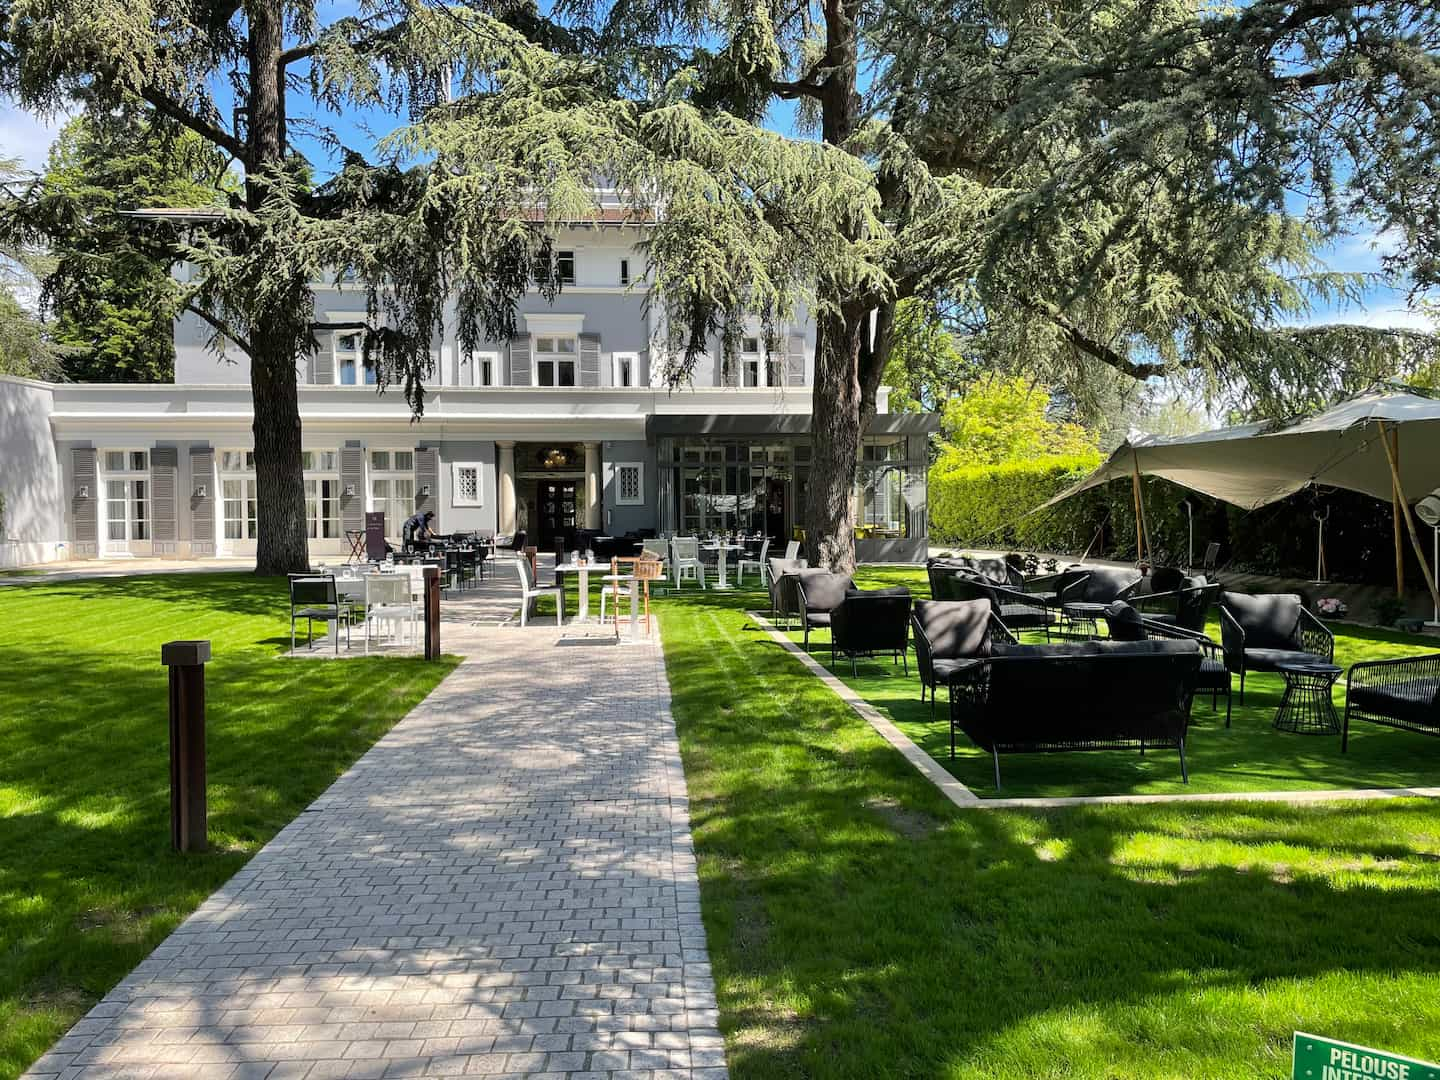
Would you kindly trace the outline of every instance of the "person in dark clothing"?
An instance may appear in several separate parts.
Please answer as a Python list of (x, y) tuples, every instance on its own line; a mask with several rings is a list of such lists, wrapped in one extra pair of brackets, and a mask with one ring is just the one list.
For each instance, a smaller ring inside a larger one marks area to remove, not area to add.
[(434, 517), (434, 512), (428, 510), (421, 513), (417, 513), (406, 520), (402, 528), (402, 538), (404, 549), (408, 552), (423, 547), (427, 548), (434, 535), (430, 524)]

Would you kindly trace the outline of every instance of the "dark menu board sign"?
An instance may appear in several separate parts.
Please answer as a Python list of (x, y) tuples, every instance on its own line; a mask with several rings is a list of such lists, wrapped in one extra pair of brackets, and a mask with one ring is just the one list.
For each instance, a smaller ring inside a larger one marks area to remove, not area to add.
[(383, 511), (365, 512), (365, 543), (367, 559), (373, 561), (384, 561), (386, 556), (385, 515)]

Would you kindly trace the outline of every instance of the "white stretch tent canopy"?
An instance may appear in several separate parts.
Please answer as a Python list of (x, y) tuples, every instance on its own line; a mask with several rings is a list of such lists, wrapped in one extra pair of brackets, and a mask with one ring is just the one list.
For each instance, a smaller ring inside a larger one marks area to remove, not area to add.
[(1132, 435), (1091, 475), (1043, 505), (1048, 506), (1109, 481), (1141, 474), (1158, 476), (1248, 510), (1283, 499), (1311, 484), (1355, 490), (1388, 502), (1393, 498), (1392, 474), (1381, 437), (1381, 425), (1398, 439), (1401, 488), (1406, 502), (1414, 502), (1440, 486), (1440, 401), (1413, 394), (1374, 390), (1361, 393), (1310, 418), (1294, 422), (1249, 424), (1181, 437)]

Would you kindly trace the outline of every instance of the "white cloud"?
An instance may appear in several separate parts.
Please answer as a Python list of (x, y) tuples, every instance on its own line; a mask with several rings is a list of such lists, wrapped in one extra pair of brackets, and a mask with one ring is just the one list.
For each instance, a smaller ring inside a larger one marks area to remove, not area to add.
[(0, 157), (18, 158), (23, 168), (38, 172), (44, 168), (49, 149), (60, 129), (70, 118), (68, 114), (58, 114), (52, 117), (40, 117), (9, 102), (2, 102), (0, 106)]

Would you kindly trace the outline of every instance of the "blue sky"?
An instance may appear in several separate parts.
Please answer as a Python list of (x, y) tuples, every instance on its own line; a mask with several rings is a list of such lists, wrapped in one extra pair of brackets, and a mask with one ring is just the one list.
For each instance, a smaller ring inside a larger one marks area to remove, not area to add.
[[(1426, 329), (1435, 328), (1425, 315), (1409, 307), (1406, 284), (1375, 282), (1365, 288), (1360, 305), (1318, 306), (1299, 322), (1307, 324), (1341, 322)], [(0, 157), (18, 158), (28, 169), (42, 169), (50, 145), (65, 117), (36, 117), (0, 97)], [(1390, 239), (1361, 223), (1351, 235), (1334, 243), (1321, 255), (1332, 270), (1369, 274), (1379, 273), (1382, 256), (1391, 249)], [(377, 109), (319, 118), (344, 141), (368, 153), (376, 137), (385, 134), (398, 123), (397, 119)], [(783, 131), (792, 129), (793, 105), (782, 105), (770, 118), (771, 126)], [(301, 146), (323, 172), (327, 158), (317, 144), (306, 145)]]

